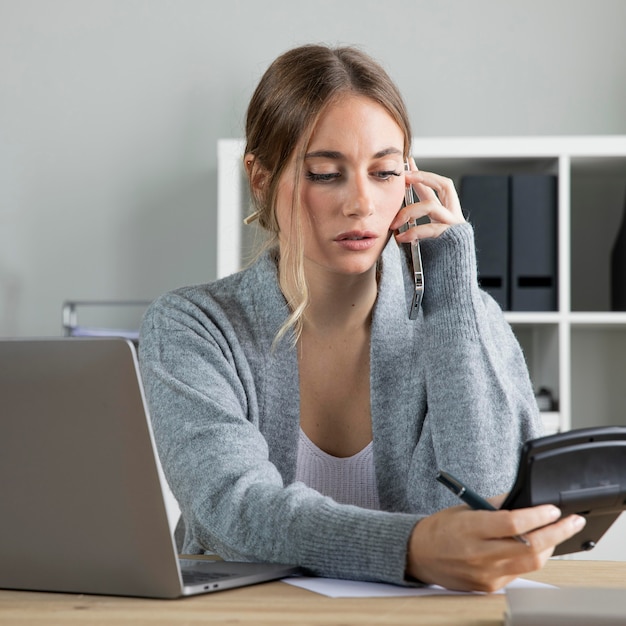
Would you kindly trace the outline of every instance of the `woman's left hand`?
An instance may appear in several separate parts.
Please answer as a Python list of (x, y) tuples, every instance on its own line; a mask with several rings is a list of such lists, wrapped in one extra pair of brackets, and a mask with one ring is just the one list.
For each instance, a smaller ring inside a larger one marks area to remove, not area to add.
[(414, 240), (433, 237), (437, 237), (451, 225), (465, 222), (460, 203), (453, 181), (449, 178), (432, 173), (418, 170), (413, 159), (410, 158), (411, 170), (405, 173), (407, 182), (411, 184), (420, 201), (402, 208), (390, 225), (390, 230), (395, 231), (404, 225), (426, 216), (430, 219), (430, 223), (416, 225), (401, 233), (395, 232), (396, 241), (403, 243), (409, 243)]

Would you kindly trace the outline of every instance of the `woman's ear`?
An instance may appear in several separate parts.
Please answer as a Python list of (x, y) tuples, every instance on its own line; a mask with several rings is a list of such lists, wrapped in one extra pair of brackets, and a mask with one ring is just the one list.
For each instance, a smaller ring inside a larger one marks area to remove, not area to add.
[(266, 169), (261, 166), (255, 156), (251, 153), (247, 153), (244, 158), (244, 163), (250, 183), (251, 189), (257, 199), (261, 197), (265, 190), (264, 190), (268, 177), (268, 173)]

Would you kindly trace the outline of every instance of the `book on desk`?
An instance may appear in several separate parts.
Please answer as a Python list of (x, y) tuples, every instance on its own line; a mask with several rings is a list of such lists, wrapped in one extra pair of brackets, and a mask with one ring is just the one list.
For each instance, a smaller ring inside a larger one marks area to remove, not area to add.
[(505, 614), (505, 626), (595, 626), (622, 625), (626, 623), (626, 594), (623, 589), (566, 587), (551, 589), (519, 588), (506, 590), (507, 607)]

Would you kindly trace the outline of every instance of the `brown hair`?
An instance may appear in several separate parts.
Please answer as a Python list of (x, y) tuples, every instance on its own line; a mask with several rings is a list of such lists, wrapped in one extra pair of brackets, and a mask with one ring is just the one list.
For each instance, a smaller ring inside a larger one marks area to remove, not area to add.
[[(294, 327), (296, 340), (301, 330), (302, 316), (308, 300), (308, 292), (303, 270), (303, 246), (299, 204), (299, 183), (304, 155), (315, 125), (327, 107), (343, 95), (352, 94), (368, 97), (385, 108), (404, 133), (404, 157), (408, 156), (411, 138), (410, 125), (405, 105), (398, 89), (382, 66), (356, 47), (330, 47), (322, 45), (305, 45), (285, 52), (270, 65), (261, 79), (249, 103), (246, 121), (246, 163), (255, 211), (247, 221), (258, 219), (260, 226), (270, 234), (269, 246), (277, 242), (279, 231), (275, 208), (279, 182), (292, 157), (296, 158), (293, 205), (292, 231), (288, 238), (290, 245), (281, 251), (280, 270), (282, 279), (295, 286), (296, 293), (287, 298), (293, 314), (279, 333), (280, 338), (290, 327)], [(263, 172), (263, 193), (255, 183), (255, 177)]]

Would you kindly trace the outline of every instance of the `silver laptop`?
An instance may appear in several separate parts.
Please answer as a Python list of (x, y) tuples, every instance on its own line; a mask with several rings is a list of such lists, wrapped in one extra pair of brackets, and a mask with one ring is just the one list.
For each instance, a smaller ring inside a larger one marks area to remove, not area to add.
[(166, 598), (205, 593), (282, 578), (299, 572), (295, 566), (179, 559), (168, 520), (154, 440), (140, 382), (135, 347), (129, 340), (110, 338), (54, 338), (0, 340), (0, 588)]

